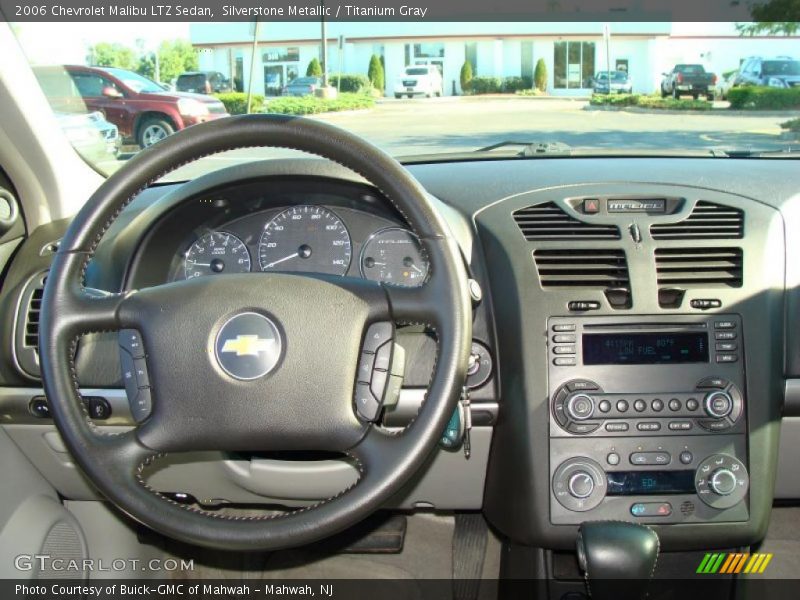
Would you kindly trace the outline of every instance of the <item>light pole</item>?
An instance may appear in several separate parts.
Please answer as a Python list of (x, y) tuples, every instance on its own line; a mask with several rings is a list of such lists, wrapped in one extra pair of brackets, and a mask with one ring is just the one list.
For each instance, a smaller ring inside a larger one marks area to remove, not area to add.
[(322, 84), (323, 88), (328, 88), (327, 54), (327, 31), (325, 13), (324, 0), (320, 0), (321, 12), (321, 57), (322, 79)]
[(252, 102), (252, 92), (254, 76), (255, 63), (257, 56), (257, 51), (260, 21), (256, 17), (254, 26), (253, 41), (251, 53), (251, 58), (250, 71), (247, 94), (246, 114), (250, 114)]

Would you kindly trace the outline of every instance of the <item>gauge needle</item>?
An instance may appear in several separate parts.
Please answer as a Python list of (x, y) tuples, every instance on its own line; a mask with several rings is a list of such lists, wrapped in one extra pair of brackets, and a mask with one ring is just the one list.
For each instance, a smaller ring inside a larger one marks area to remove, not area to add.
[(411, 268), (415, 270), (419, 273), (422, 273), (422, 270), (417, 267), (417, 266), (413, 264), (412, 263)]
[(283, 258), (272, 262), (267, 264), (264, 268), (270, 268), (278, 264), (291, 259), (299, 256), (299, 252), (296, 252), (292, 254)]
[(205, 267), (209, 267), (212, 265), (209, 263), (202, 263), (192, 262), (193, 267), (194, 266)]

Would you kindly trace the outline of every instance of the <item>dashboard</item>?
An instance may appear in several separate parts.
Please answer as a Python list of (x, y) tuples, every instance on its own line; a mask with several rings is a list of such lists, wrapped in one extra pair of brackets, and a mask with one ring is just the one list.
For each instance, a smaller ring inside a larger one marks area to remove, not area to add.
[[(517, 543), (553, 549), (572, 548), (579, 522), (595, 519), (631, 519), (656, 528), (666, 549), (744, 546), (763, 537), (774, 498), (800, 499), (800, 481), (794, 468), (800, 452), (800, 268), (790, 257), (800, 255), (800, 210), (792, 162), (763, 160), (558, 158), (421, 164), (408, 167), (434, 199), (458, 241), (471, 278), (482, 293), (474, 305), (472, 379), (468, 381), (472, 403), (471, 454), (441, 445), (424, 471), (389, 505), (400, 509), (483, 510), (496, 529)], [(230, 167), (182, 184), (155, 185), (140, 194), (109, 230), (87, 272), (88, 286), (118, 292), (193, 278), (279, 271), (372, 279), (403, 286), (421, 286), (432, 268), (406, 223), (376, 189), (352, 173), (322, 160), (275, 160)], [(0, 365), (0, 412), (11, 437), (67, 499), (91, 499), (95, 494), (43, 437), (50, 429), (45, 415), (30, 412), (40, 393), (34, 348), (25, 345), (37, 293), (52, 256), (41, 250), (64, 234), (65, 221), (32, 232), (9, 271), (0, 298), (0, 334), (15, 360)], [(354, 480), (353, 466), (330, 456), (281, 457), (270, 454), (202, 454), (165, 459), (149, 483), (166, 493), (185, 493), (198, 500), (296, 506), (337, 493)], [(117, 337), (108, 333), (84, 337), (77, 354), (78, 377), (89, 407), (105, 398), (110, 413), (94, 419), (99, 426), (114, 427), (133, 424), (121, 379)], [(402, 428), (411, 422), (422, 403), (436, 351), (435, 333), (420, 326), (398, 328), (398, 341), (406, 350), (406, 371), (400, 404), (381, 418), (384, 427)]]

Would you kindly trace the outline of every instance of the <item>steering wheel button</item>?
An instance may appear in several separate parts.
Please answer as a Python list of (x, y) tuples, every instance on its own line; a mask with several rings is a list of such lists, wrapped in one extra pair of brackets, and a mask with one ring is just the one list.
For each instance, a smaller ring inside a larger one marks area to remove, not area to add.
[(385, 371), (388, 371), (391, 365), (392, 349), (392, 343), (388, 342), (379, 348), (374, 356), (374, 369)]
[(375, 360), (375, 355), (370, 353), (362, 352), (359, 362), (357, 377), (357, 381), (369, 383), (372, 375), (373, 367)]
[(402, 387), (403, 378), (395, 375), (390, 375), (385, 393), (383, 405), (386, 406), (395, 406), (399, 400)]
[(368, 421), (372, 421), (376, 420), (380, 409), (380, 405), (371, 392), (369, 384), (363, 383), (358, 383), (356, 387), (356, 406), (358, 414), (364, 419)]
[(151, 388), (142, 388), (137, 390), (137, 393), (133, 400), (129, 401), (132, 415), (137, 422), (140, 422), (149, 416), (152, 408)]
[(372, 376), (370, 387), (371, 392), (378, 402), (381, 402), (384, 396), (389, 377), (389, 373), (385, 371), (380, 371), (374, 370)]
[(129, 400), (135, 399), (138, 386), (134, 361), (131, 355), (125, 350), (120, 347), (120, 359), (122, 374), (122, 380)]
[(139, 359), (134, 359), (134, 366), (136, 379), (137, 383), (137, 387), (148, 387), (150, 384), (149, 377), (145, 361), (142, 357)]
[(118, 336), (118, 344), (124, 349), (134, 358), (143, 358), (145, 355), (140, 333), (134, 329), (124, 329), (119, 331)]
[(394, 329), (392, 322), (378, 322), (369, 326), (364, 342), (363, 351), (374, 353), (385, 343), (393, 338)]

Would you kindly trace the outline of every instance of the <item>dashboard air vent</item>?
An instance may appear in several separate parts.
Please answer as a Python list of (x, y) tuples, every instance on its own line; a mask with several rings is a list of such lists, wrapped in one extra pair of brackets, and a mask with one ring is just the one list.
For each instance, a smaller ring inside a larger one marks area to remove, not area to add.
[(42, 272), (31, 278), (24, 287), (20, 298), (19, 308), (16, 320), (15, 345), (17, 364), (24, 374), (35, 378), (39, 378), (39, 362), (38, 341), (41, 307), (44, 287), (47, 277), (47, 272)]
[(582, 288), (617, 289), (629, 290), (630, 286), (627, 263), (624, 251), (619, 249), (540, 249), (533, 252), (534, 259), (542, 288), (559, 287)]
[(552, 241), (584, 239), (593, 240), (616, 240), (621, 238), (618, 226), (597, 224), (581, 221), (567, 214), (554, 201), (542, 204), (536, 205), (517, 210), (513, 214), (515, 220), (527, 241), (546, 240)]
[(743, 253), (741, 248), (658, 248), (655, 252), (658, 286), (681, 287), (743, 287)]
[(701, 200), (697, 202), (690, 215), (685, 219), (677, 223), (661, 224), (655, 224), (650, 227), (652, 239), (673, 240), (698, 239), (739, 239), (743, 237), (744, 231), (744, 213), (739, 209)]

